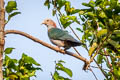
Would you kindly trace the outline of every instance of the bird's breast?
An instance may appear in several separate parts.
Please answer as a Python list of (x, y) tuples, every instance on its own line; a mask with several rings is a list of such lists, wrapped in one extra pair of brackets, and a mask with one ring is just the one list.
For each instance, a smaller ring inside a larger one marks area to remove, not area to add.
[(57, 46), (62, 47), (64, 47), (65, 46), (64, 41), (59, 40), (55, 40), (51, 39), (51, 42)]

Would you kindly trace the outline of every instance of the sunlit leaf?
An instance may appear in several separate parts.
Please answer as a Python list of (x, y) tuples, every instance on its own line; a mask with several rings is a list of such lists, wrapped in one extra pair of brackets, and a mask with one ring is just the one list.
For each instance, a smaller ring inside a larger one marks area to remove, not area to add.
[(92, 56), (93, 53), (97, 47), (98, 46), (97, 43), (93, 43), (92, 47), (90, 47), (89, 52), (89, 56)]
[(69, 69), (65, 67), (60, 63), (55, 64), (59, 67), (56, 67), (57, 70), (60, 70), (66, 73), (71, 77), (72, 77), (72, 71)]
[(99, 12), (99, 17), (103, 18), (107, 18), (106, 14), (102, 11)]
[(19, 77), (15, 74), (10, 74), (9, 77), (11, 80), (14, 80), (18, 78)]
[(83, 32), (82, 29), (78, 28), (76, 28), (78, 31)]
[(63, 71), (67, 73), (71, 78), (72, 76), (73, 75), (71, 70), (67, 68), (63, 68)]
[(23, 53), (22, 58), (23, 59), (25, 63), (32, 64), (36, 64), (34, 65), (40, 66), (40, 64), (35, 61), (32, 57), (30, 57)]
[(104, 1), (102, 0), (96, 0), (96, 3), (95, 1), (96, 6), (102, 3)]
[(53, 9), (52, 11), (52, 15), (55, 16), (56, 12), (57, 11)]
[(86, 12), (86, 15), (92, 18), (96, 15), (92, 12), (88, 12), (87, 14)]
[(117, 49), (120, 48), (120, 44), (117, 42), (113, 40), (110, 39), (107, 41)]
[(107, 34), (107, 29), (101, 29), (103, 30), (99, 30), (97, 34), (97, 37), (101, 37)]
[(16, 1), (9, 1), (6, 7), (7, 8), (5, 8), (7, 13), (11, 13), (13, 10), (17, 10), (17, 5)]
[(48, 6), (48, 10), (50, 7), (50, 0), (46, 0), (44, 3), (45, 6)]
[(53, 76), (54, 80), (58, 80), (58, 78), (59, 74), (56, 70)]
[(60, 17), (60, 20), (64, 28), (66, 28), (71, 24), (74, 22), (75, 22), (79, 24), (81, 23), (77, 20), (76, 16), (66, 16), (64, 15)]
[(12, 53), (13, 49), (16, 49), (14, 48), (6, 48), (4, 52), (6, 53), (4, 54), (8, 54)]
[(65, 61), (61, 60), (59, 60), (58, 63), (65, 63)]
[(103, 62), (103, 55), (98, 55), (97, 58), (97, 63), (100, 64)]
[(21, 14), (21, 12), (15, 12), (11, 14), (8, 16), (8, 21), (13, 17), (19, 14)]

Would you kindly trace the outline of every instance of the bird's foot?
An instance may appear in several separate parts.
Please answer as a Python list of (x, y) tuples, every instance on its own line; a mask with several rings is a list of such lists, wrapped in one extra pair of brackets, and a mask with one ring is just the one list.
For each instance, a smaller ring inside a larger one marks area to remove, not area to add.
[(71, 47), (64, 47), (64, 51), (66, 51)]
[(68, 50), (66, 49), (65, 47), (64, 51)]
[[(59, 45), (58, 47), (57, 45), (56, 48), (60, 49)], [(55, 51), (58, 52), (60, 51)]]

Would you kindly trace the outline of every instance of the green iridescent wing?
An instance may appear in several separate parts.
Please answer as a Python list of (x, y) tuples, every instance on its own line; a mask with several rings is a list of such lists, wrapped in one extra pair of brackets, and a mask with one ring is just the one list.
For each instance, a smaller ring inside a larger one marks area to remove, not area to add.
[(53, 28), (48, 31), (48, 35), (50, 39), (58, 40), (69, 41), (79, 43), (81, 42), (79, 42), (75, 39), (69, 34), (68, 33), (68, 32), (57, 28)]

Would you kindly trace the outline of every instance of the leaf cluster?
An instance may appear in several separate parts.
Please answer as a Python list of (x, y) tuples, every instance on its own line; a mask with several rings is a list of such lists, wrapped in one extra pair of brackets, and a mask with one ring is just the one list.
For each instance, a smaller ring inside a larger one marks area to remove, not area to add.
[[(78, 31), (83, 34), (82, 37), (82, 42), (85, 43), (86, 43), (88, 50), (87, 50), (89, 55), (91, 59), (95, 59), (97, 60), (97, 64), (106, 64), (108, 71), (103, 70), (104, 74), (105, 72), (106, 79), (111, 80), (116, 79), (120, 79), (120, 72), (119, 67), (120, 67), (119, 63), (120, 59), (120, 4), (119, 0), (91, 0), (87, 3), (82, 3), (83, 7), (84, 6), (86, 7), (82, 9), (80, 8), (75, 9), (71, 4), (71, 2), (66, 0), (46, 0), (45, 5), (46, 6), (53, 8), (53, 16), (58, 13), (60, 18), (60, 21), (64, 28), (68, 27), (70, 25), (75, 22), (79, 24), (81, 23), (80, 27), (77, 28)], [(79, 23), (79, 18), (82, 21), (80, 22)], [(97, 57), (97, 58), (94, 57), (98, 56)], [(82, 28), (81, 26), (82, 24)], [(54, 7), (51, 7), (52, 6)]]
[(72, 80), (69, 78), (67, 78), (60, 75), (59, 71), (61, 71), (65, 73), (70, 77), (72, 77), (73, 74), (71, 70), (70, 69), (63, 66), (63, 63), (66, 63), (64, 61), (60, 60), (56, 63), (55, 61), (56, 66), (55, 64), (55, 71), (53, 75), (52, 76), (53, 80)]
[[(70, 2), (66, 0), (46, 0), (44, 4), (46, 7), (47, 5), (49, 10), (50, 6), (52, 6), (53, 4), (54, 9), (52, 11), (53, 17), (56, 13), (57, 15), (57, 10), (59, 12), (61, 24), (62, 24), (64, 28), (67, 28), (69, 26), (71, 26), (69, 25), (75, 22), (78, 24), (80, 24), (80, 23), (76, 16), (73, 15), (80, 11), (79, 9), (74, 9), (76, 8), (72, 7)], [(65, 13), (63, 14), (59, 11), (62, 9), (64, 9)]]
[(7, 6), (6, 4), (5, 10), (8, 14), (8, 20), (6, 20), (6, 23), (8, 23), (12, 17), (16, 16), (17, 15), (22, 13), (17, 11), (18, 10), (17, 6), (17, 2), (15, 1), (10, 1), (12, 0), (8, 1)]
[(8, 54), (12, 54), (11, 53), (14, 48), (6, 48), (4, 52), (5, 53), (5, 57), (3, 63), (3, 71), (4, 79), (7, 80), (30, 80), (30, 77), (37, 76), (35, 74), (37, 70), (43, 70), (40, 68), (40, 64), (33, 59), (32, 57), (28, 56), (27, 55), (23, 53), (21, 59), (17, 60), (18, 59), (13, 59), (8, 56)]

